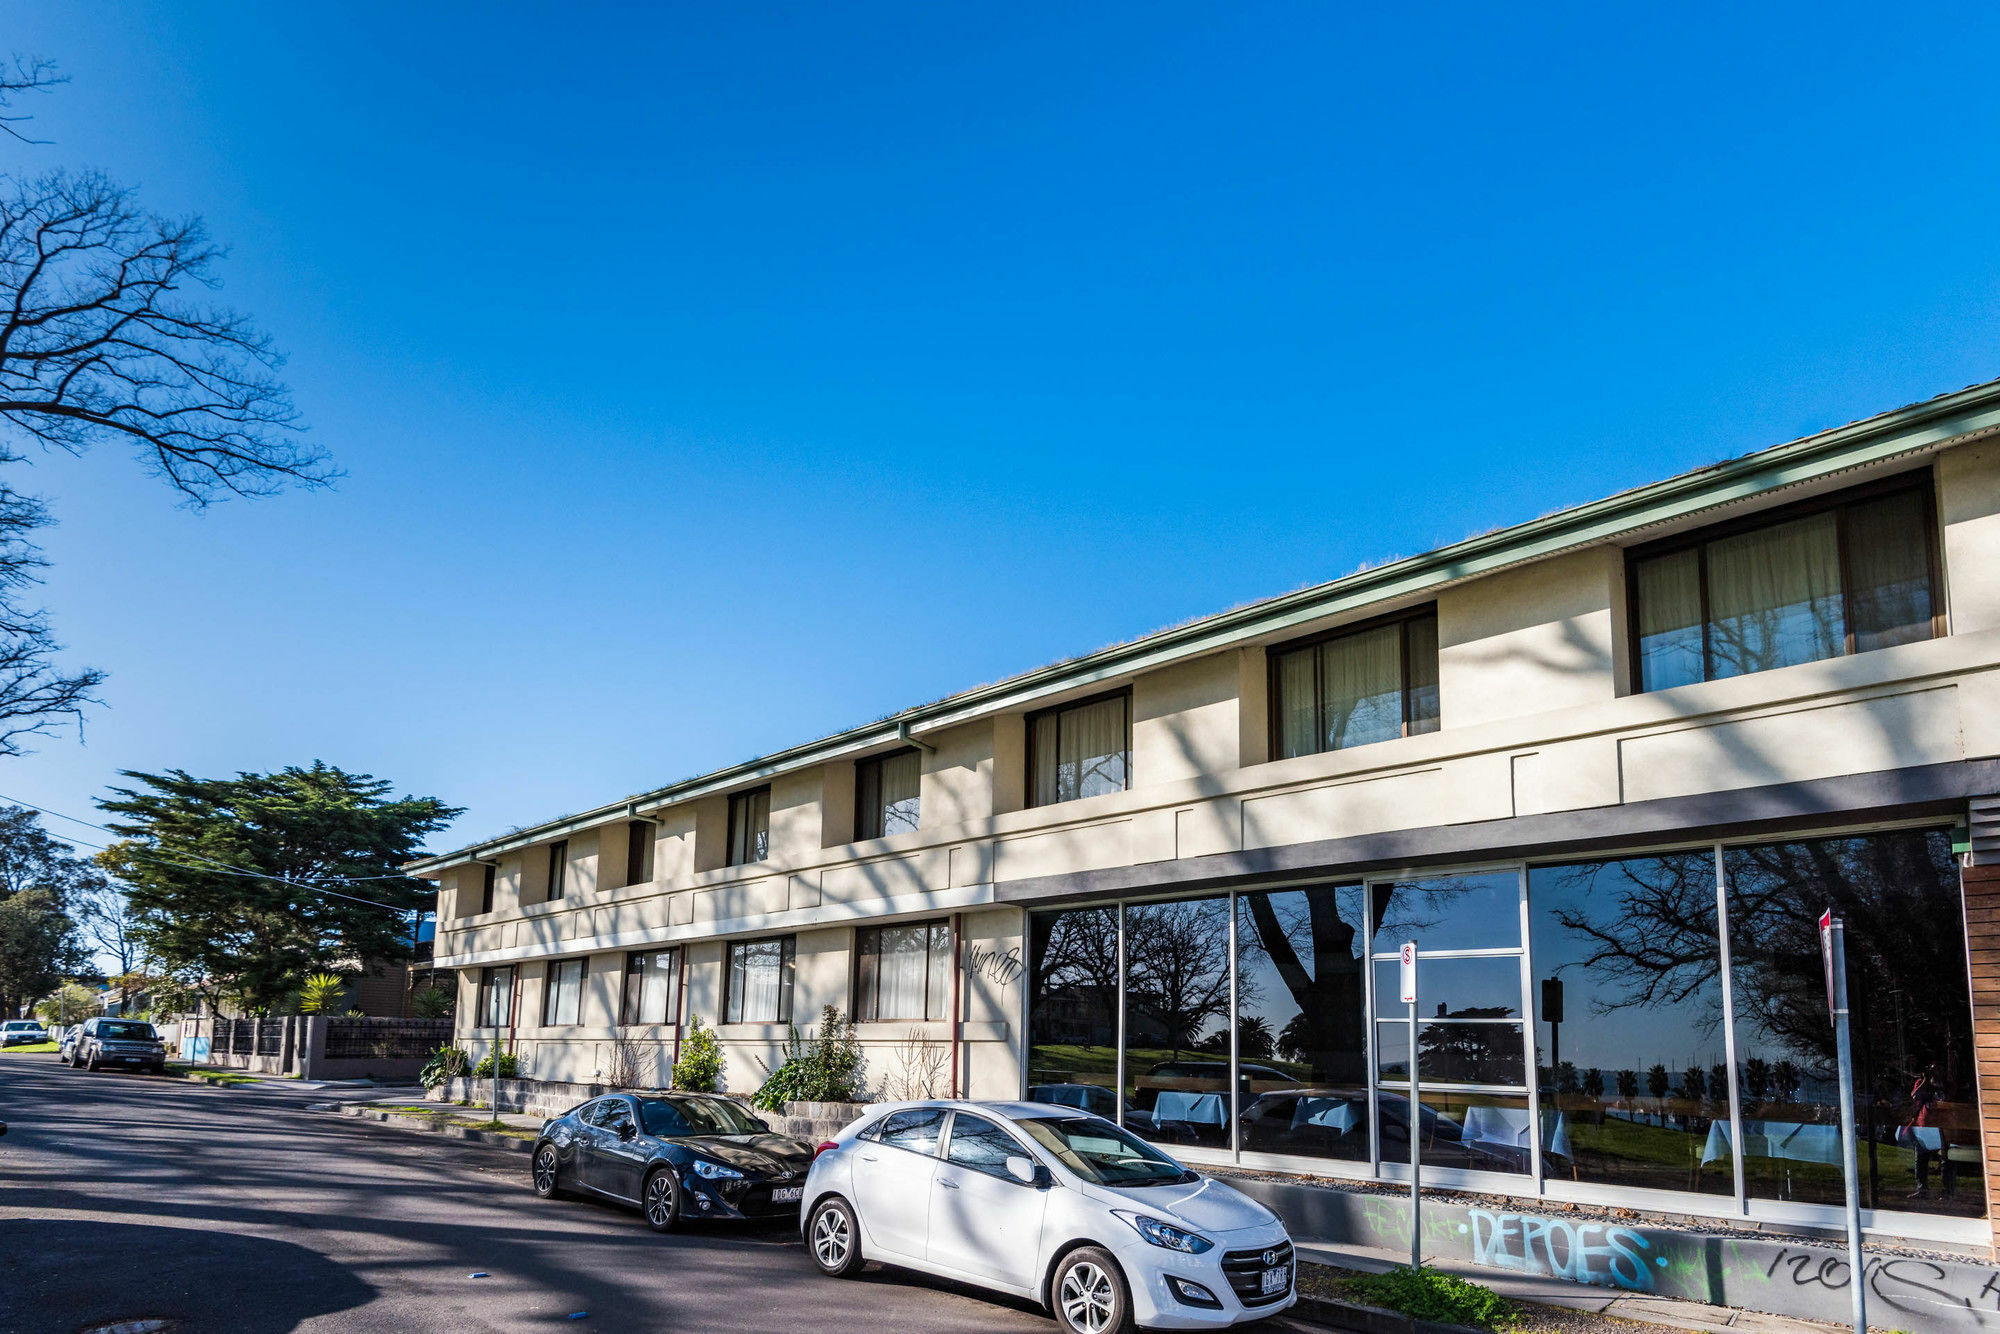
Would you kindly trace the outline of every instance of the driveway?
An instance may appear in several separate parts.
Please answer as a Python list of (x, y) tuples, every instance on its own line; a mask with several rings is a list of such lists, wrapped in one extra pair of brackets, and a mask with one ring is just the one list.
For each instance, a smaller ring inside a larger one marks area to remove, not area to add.
[(302, 1110), (325, 1092), (217, 1088), (138, 1075), (70, 1071), (44, 1055), (0, 1058), (0, 1119), (11, 1124), (0, 1144), (0, 1332), (66, 1334), (113, 1321), (168, 1317), (184, 1332), (371, 1331), (722, 1330), (872, 1334), (973, 1329), (1054, 1334), (1054, 1322), (1023, 1303), (991, 1299), (968, 1288), (873, 1269), (856, 1282), (829, 1281), (816, 1272), (790, 1230), (707, 1224), (659, 1238), (631, 1212), (581, 1201), (538, 1202), (527, 1189), (525, 1156)]

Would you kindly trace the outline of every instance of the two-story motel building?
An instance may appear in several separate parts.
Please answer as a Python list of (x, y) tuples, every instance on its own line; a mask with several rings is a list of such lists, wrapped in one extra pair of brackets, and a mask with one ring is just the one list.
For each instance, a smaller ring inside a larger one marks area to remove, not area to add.
[(602, 1079), (618, 1038), (641, 1043), (644, 1080), (661, 1082), (694, 1014), (719, 1033), (731, 1090), (754, 1090), (788, 1034), (832, 1005), (856, 1018), (878, 1090), (929, 1070), (929, 1089), (979, 1098), (1034, 1096), (1100, 1109), (1192, 1160), (1358, 1179), (1407, 1179), (1409, 1023), (1389, 960), (1405, 939), (1421, 946), (1421, 1145), (1427, 1181), (1504, 1194), (1798, 1224), (1837, 1219), (1842, 1193), (1816, 919), (1829, 904), (1846, 918), (1852, 949), (1867, 1225), (1900, 1236), (1986, 1245), (2000, 1068), (2000, 381), (1135, 640), (759, 759), (414, 864), (440, 886), (437, 966), (460, 972), (459, 1040), (477, 1054), (500, 1035), (537, 1079)]

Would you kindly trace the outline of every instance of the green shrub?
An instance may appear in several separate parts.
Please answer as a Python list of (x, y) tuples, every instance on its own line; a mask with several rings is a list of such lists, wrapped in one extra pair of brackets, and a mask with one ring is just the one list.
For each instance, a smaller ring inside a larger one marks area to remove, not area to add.
[[(499, 1053), (499, 1078), (515, 1078), (518, 1073), (518, 1061), (514, 1053)], [(487, 1078), (494, 1076), (494, 1056), (490, 1053), (474, 1069), (474, 1077)]]
[(1405, 1267), (1381, 1274), (1362, 1275), (1347, 1281), (1346, 1289), (1362, 1302), (1401, 1312), (1420, 1320), (1467, 1325), (1505, 1331), (1519, 1319), (1516, 1306), (1483, 1286), (1429, 1268), (1415, 1270)]
[(787, 1101), (838, 1102), (853, 1101), (860, 1093), (863, 1057), (852, 1025), (835, 1006), (824, 1007), (818, 1033), (807, 1039), (792, 1027), (781, 1064), (752, 1098), (753, 1106), (777, 1113)]
[(454, 1046), (442, 1046), (433, 1053), (419, 1073), (420, 1082), (427, 1088), (438, 1087), (450, 1079), (463, 1076), (470, 1065), (469, 1055), (462, 1049)]
[(456, 990), (450, 987), (432, 985), (419, 988), (412, 994), (411, 1008), (417, 1018), (438, 1019), (450, 1017), (454, 1014), (456, 1003)]
[(300, 988), (297, 1004), (298, 1011), (303, 1014), (317, 1014), (332, 1011), (343, 1001), (346, 984), (343, 978), (331, 973), (319, 973), (308, 977)]
[(694, 1014), (678, 1060), (674, 1063), (672, 1075), (674, 1088), (686, 1091), (711, 1092), (716, 1090), (724, 1067), (724, 1059), (714, 1032), (703, 1026), (699, 1014)]

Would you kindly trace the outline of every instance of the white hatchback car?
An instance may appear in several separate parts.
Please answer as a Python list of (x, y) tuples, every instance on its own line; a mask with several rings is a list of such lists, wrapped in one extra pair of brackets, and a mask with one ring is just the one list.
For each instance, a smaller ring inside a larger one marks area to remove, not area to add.
[(817, 1266), (831, 1276), (850, 1276), (868, 1259), (982, 1286), (1046, 1304), (1071, 1334), (1112, 1334), (1134, 1328), (1215, 1329), (1270, 1316), (1295, 1304), (1293, 1245), (1273, 1212), (1221, 1182), (1203, 1177), (1111, 1123), (1079, 1109), (1043, 1103), (932, 1102), (883, 1104), (821, 1146), (806, 1180), (801, 1232)]

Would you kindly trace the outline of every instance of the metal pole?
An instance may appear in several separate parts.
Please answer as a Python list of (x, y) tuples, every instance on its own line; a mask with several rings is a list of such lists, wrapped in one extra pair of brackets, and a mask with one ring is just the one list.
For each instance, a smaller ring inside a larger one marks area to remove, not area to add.
[(1408, 985), (1409, 995), (1409, 1128), (1411, 1183), (1410, 1187), (1411, 1219), (1411, 1268), (1421, 1269), (1422, 1241), (1420, 1206), (1420, 1170), (1421, 1114), (1418, 1061), (1418, 988), (1415, 964), (1415, 952), (1412, 946)]
[(1856, 1136), (1849, 1015), (1844, 950), (1844, 927), (1841, 918), (1835, 917), (1830, 921), (1829, 938), (1830, 964), (1833, 984), (1831, 997), (1836, 1037), (1841, 1125), (1846, 1194), (1846, 1220), (1849, 1243), (1853, 1326), (1856, 1334), (1867, 1334), (1865, 1307), (1865, 1277), (1860, 1222), (1858, 1149)]
[(1229, 912), (1228, 936), (1229, 964), (1229, 1038), (1228, 1045), (1229, 1109), (1230, 1131), (1228, 1147), (1233, 1155), (1240, 1158), (1240, 1091), (1239, 1012), (1237, 982), (1238, 934), (1236, 893), (1232, 890), (1226, 899)]
[(1114, 1100), (1114, 1121), (1122, 1127), (1125, 1123), (1126, 1029), (1125, 1005), (1126, 1001), (1126, 906), (1122, 903), (1117, 905), (1115, 918), (1117, 973), (1115, 1030), (1117, 1045), (1114, 1061), (1114, 1074), (1116, 1085)]

